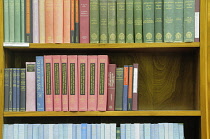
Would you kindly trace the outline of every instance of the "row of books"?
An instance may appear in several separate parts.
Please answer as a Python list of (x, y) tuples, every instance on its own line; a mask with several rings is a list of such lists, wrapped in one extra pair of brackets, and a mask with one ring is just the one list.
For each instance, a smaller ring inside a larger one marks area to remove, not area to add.
[(5, 86), (5, 99), (4, 110), (7, 111), (107, 111), (111, 111), (118, 110), (116, 111), (138, 110), (138, 66), (137, 62), (132, 65), (126, 65), (123, 67), (116, 67), (116, 64), (109, 64), (109, 60), (108, 55), (47, 55), (43, 56), (36, 56), (36, 62), (26, 62), (26, 68), (5, 68), (4, 80)]
[(165, 139), (184, 139), (184, 123), (162, 123), (154, 124), (146, 123), (142, 124), (138, 123), (131, 124), (129, 123), (125, 124), (121, 124), (118, 128), (116, 123), (104, 124), (106, 123), (96, 124), (91, 124), (83, 123), (81, 124), (4, 124), (3, 139), (14, 139), (12, 138), (19, 139), (56, 139)]
[[(4, 42), (18, 42), (41, 43), (140, 43), (144, 42), (148, 43), (155, 42), (194, 42), (195, 34), (195, 30), (199, 33), (199, 14), (194, 14), (199, 12), (199, 1), (195, 7), (195, 1), (189, 0), (182, 0), (176, 1), (172, 0), (156, 0), (158, 1), (150, 0), (148, 1), (136, 0), (63, 0), (4, 0)], [(199, 34), (195, 37), (199, 39)], [(195, 26), (195, 21), (196, 23), (196, 29)]]

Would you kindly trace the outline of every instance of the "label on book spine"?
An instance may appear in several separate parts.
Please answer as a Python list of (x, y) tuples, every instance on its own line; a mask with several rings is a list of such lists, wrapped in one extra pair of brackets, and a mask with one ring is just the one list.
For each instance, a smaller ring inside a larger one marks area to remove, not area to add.
[(116, 43), (116, 0), (108, 0), (108, 37), (109, 43)]
[(134, 35), (133, 37), (134, 33), (134, 29), (133, 26), (134, 26), (133, 22), (134, 18), (133, 9), (134, 11), (133, 6), (133, 0), (126, 0), (126, 43), (134, 43)]
[(90, 0), (90, 43), (99, 43), (99, 0)]
[(9, 0), (4, 0), (4, 42), (9, 42), (10, 41), (9, 37), (10, 39), (10, 29), (8, 28), (10, 28), (9, 24), (10, 26), (9, 19)]
[(117, 0), (117, 43), (125, 43), (125, 0)]
[(135, 43), (142, 43), (142, 37), (143, 39), (142, 34), (142, 25), (143, 27), (142, 20), (142, 0), (134, 0), (134, 31)]
[(108, 25), (107, 27), (108, 23), (108, 0), (100, 0), (100, 6), (99, 4), (100, 8), (99, 7), (100, 11), (100, 43), (107, 43), (108, 41)]
[(163, 0), (155, 0), (155, 36), (154, 34), (155, 38), (155, 42), (163, 42), (163, 13), (162, 15), (163, 11)]
[(175, 6), (174, 10), (175, 8), (174, 14), (175, 18), (174, 16), (174, 29), (175, 27), (174, 32), (174, 42), (183, 42), (183, 29), (184, 31), (183, 26), (183, 15), (184, 17), (183, 12), (183, 0), (176, 0), (175, 2)]

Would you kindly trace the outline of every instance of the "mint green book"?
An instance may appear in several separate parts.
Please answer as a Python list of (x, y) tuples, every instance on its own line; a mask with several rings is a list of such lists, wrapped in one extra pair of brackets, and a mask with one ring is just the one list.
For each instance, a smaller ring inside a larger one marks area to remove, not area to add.
[(108, 43), (108, 1), (106, 0), (100, 0), (100, 5), (99, 3), (100, 11), (100, 43)]
[(90, 0), (90, 43), (99, 43), (99, 1), (97, 0)]
[(175, 28), (174, 33), (174, 42), (183, 42), (184, 36), (183, 38), (184, 25), (183, 21), (184, 17), (183, 13), (184, 11), (183, 12), (184, 8), (183, 10), (184, 5), (183, 4), (183, 0), (175, 0), (175, 7), (174, 16), (175, 14), (174, 22), (175, 26), (173, 27)]
[(21, 24), (21, 32), (20, 30), (21, 36), (20, 34), (21, 38), (21, 42), (24, 43), (25, 41), (25, 0), (21, 0), (21, 13), (20, 14), (21, 22), (20, 26)]
[(116, 0), (108, 0), (108, 37), (109, 43), (116, 43), (116, 30), (117, 32), (116, 27)]
[(134, 37), (135, 43), (142, 43), (142, 37), (143, 39), (142, 35), (143, 37), (142, 32), (142, 26), (143, 28), (142, 24), (143, 26), (142, 19), (142, 0), (134, 0)]
[(10, 38), (9, 40), (9, 34), (10, 36), (9, 31), (9, 0), (4, 0), (4, 42), (9, 42)]
[(184, 42), (194, 42), (195, 30), (195, 1), (193, 0), (184, 0)]
[(9, 26), (10, 34), (9, 32), (10, 36), (10, 41), (8, 42), (15, 42), (15, 1), (13, 0), (9, 0)]
[(159, 43), (163, 42), (163, 13), (162, 15), (163, 11), (163, 0), (155, 0), (155, 42), (161, 42)]
[(174, 17), (175, 16), (174, 13), (174, 0), (164, 0), (164, 42), (174, 42)]
[(20, 0), (15, 0), (15, 42), (21, 42), (21, 17), (20, 19), (21, 11), (21, 5)]
[(133, 0), (126, 0), (126, 43), (134, 43), (134, 26), (133, 22), (134, 18), (133, 9), (134, 11), (133, 4)]
[(143, 41), (146, 43), (153, 43), (154, 41), (154, 0), (144, 0), (143, 3)]
[(125, 43), (125, 0), (117, 0), (117, 43)]

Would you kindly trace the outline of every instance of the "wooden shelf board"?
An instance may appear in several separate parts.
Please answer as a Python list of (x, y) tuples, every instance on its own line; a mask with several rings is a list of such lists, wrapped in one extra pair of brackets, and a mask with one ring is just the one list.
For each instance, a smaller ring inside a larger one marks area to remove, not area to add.
[(48, 111), (42, 112), (4, 112), (4, 117), (34, 117), (51, 116), (201, 116), (201, 111), (197, 110), (192, 110), (194, 111), (110, 111), (102, 112), (96, 111), (78, 112), (53, 112), (55, 111), (47, 112)]

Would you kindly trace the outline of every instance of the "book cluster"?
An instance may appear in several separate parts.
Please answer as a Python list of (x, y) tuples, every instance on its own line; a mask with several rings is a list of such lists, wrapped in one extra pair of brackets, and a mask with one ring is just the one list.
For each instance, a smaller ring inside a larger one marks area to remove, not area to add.
[(116, 64), (109, 64), (109, 60), (108, 55), (45, 55), (43, 56), (36, 56), (36, 62), (26, 62), (26, 68), (5, 68), (4, 80), (5, 88), (5, 99), (4, 110), (7, 111), (108, 111), (112, 111), (117, 110), (121, 111), (134, 110), (138, 110), (138, 64), (134, 63), (133, 65), (126, 65), (123, 67), (116, 67)]
[(146, 42), (144, 43), (161, 42), (194, 42), (195, 38), (199, 39), (199, 9), (199, 5), (195, 5), (195, 1), (189, 0), (180, 0), (176, 1), (172, 0), (149, 0), (145, 1), (139, 0), (4, 0), (4, 42), (17, 42), (40, 43), (139, 43)]
[(32, 139), (30, 138), (37, 139), (54, 139), (52, 138), (59, 139), (121, 139), (151, 139), (166, 139), (170, 138), (177, 139), (184, 139), (184, 123), (160, 123), (154, 124), (146, 123), (142, 124), (138, 123), (130, 124), (131, 123), (121, 124), (118, 128), (116, 123), (104, 124), (105, 123), (97, 124), (91, 124), (83, 123), (81, 124), (4, 124), (3, 139), (13, 139), (14, 136), (17, 139)]

